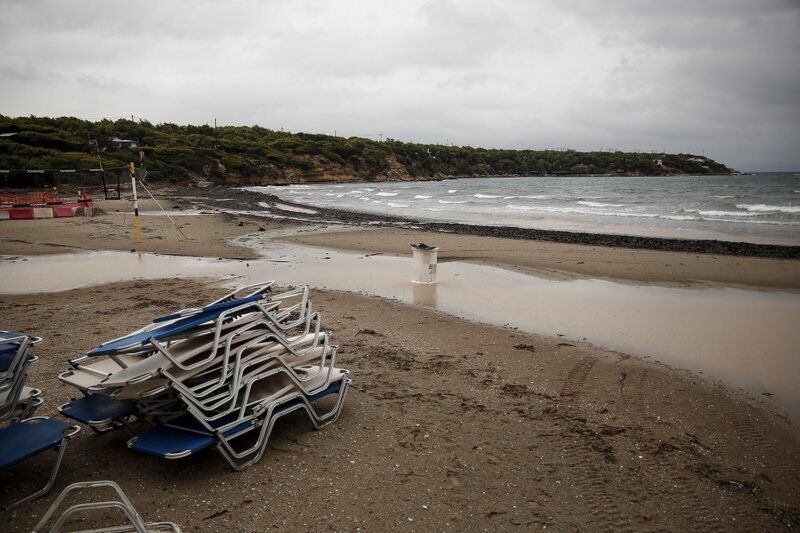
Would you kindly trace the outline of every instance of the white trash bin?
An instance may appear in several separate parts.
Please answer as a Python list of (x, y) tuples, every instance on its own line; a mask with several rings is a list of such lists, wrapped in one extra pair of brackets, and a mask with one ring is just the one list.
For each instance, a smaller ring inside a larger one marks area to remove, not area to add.
[(413, 255), (413, 265), (412, 282), (417, 283), (436, 283), (438, 252), (438, 248), (422, 243), (412, 245)]

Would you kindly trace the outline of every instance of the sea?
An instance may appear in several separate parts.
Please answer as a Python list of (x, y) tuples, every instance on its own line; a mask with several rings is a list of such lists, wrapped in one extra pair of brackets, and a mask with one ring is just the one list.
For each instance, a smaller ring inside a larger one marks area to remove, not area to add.
[(416, 220), (631, 235), (698, 239), (713, 239), (762, 243), (800, 245), (800, 173), (755, 173), (735, 176), (556, 177), (514, 177), (468, 178), (433, 181), (327, 184), (246, 187), (247, 190), (273, 194), (285, 200), (311, 206), (345, 209), (367, 213), (395, 215)]

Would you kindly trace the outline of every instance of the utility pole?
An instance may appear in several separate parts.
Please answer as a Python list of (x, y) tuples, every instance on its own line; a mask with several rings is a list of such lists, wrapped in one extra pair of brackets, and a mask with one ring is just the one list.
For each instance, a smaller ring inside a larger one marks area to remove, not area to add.
[(380, 138), (380, 142), (383, 142), (383, 134), (381, 133), (379, 133)]

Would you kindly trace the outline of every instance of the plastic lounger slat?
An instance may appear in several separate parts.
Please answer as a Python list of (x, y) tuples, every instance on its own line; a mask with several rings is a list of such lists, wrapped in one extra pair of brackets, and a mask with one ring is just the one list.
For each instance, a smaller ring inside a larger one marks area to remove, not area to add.
[(144, 453), (163, 458), (173, 455), (181, 454), (188, 455), (196, 453), (211, 446), (215, 443), (215, 438), (211, 435), (192, 432), (165, 426), (158, 426), (138, 436), (135, 441), (130, 444), (131, 449)]
[[(107, 355), (115, 352), (120, 349), (128, 347), (137, 344), (145, 345), (152, 338), (159, 340), (188, 331), (202, 324), (217, 318), (225, 309), (218, 309), (207, 312), (204, 312), (189, 316), (167, 325), (151, 330), (128, 336), (103, 346), (91, 350), (87, 355), (92, 356)], [(249, 302), (251, 298), (244, 298), (244, 302), (238, 301), (236, 305)]]
[(117, 420), (131, 414), (132, 410), (130, 405), (126, 402), (114, 399), (104, 395), (98, 394), (94, 394), (69, 402), (60, 412), (65, 416), (86, 424), (108, 422)]
[(3, 331), (1, 332), (0, 333), (0, 341), (18, 338), (26, 335), (21, 333), (9, 331)]
[(318, 400), (324, 397), (337, 392), (340, 390), (342, 382), (338, 381), (339, 382), (333, 383), (324, 390), (320, 392), (308, 397), (309, 402), (313, 402)]
[[(201, 432), (210, 434), (207, 427), (203, 425), (191, 415), (188, 414), (172, 420), (168, 424), (178, 429), (184, 429), (191, 432)], [(238, 413), (231, 414), (209, 423), (213, 428), (218, 428), (228, 424), (236, 420)], [(225, 435), (232, 434), (242, 430), (252, 425), (252, 421), (247, 421), (235, 427), (224, 432)]]
[[(8, 370), (13, 362), (14, 358), (15, 358), (18, 347), (17, 347), (12, 351), (4, 352), (0, 349), (0, 372), (4, 372)], [(29, 363), (33, 360), (34, 356), (31, 354), (27, 354), (27, 362)]]
[(157, 323), (183, 317), (193, 316), (197, 314), (226, 310), (244, 304), (260, 300), (266, 297), (262, 294), (252, 296), (214, 304), (182, 314), (180, 313), (175, 313), (157, 318), (152, 321), (153, 323)]
[(0, 430), (0, 469), (6, 469), (47, 450), (57, 448), (63, 439), (64, 431), (71, 427), (67, 423), (51, 419), (35, 420), (27, 422), (18, 422)]

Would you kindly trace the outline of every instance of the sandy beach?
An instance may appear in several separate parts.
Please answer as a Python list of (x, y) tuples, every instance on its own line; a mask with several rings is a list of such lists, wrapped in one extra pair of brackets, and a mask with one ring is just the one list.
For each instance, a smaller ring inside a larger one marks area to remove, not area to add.
[[(6, 528), (30, 529), (60, 488), (73, 481), (108, 477), (120, 483), (148, 520), (173, 520), (186, 530), (334, 529), (473, 530), (497, 529), (742, 531), (795, 529), (800, 523), (800, 434), (798, 427), (764, 402), (709, 379), (598, 346), (477, 323), (421, 306), (331, 290), (314, 292), (312, 299), (340, 347), (340, 362), (353, 373), (353, 387), (340, 421), (318, 433), (298, 414), (282, 421), (266, 456), (249, 470), (234, 474), (214, 452), (167, 463), (125, 450), (126, 433), (97, 436), (85, 429), (69, 446), (54, 492), (5, 516)], [(800, 287), (797, 260), (610, 247), (423, 231), (394, 227), (343, 227), (337, 231), (288, 237), (294, 243), (373, 254), (407, 254), (409, 243), (423, 241), (441, 246), (443, 262), (465, 261), (561, 279), (596, 278), (663, 286), (725, 286), (794, 292)], [(210, 280), (164, 279), (98, 285), (64, 292), (0, 296), (3, 327), (45, 337), (28, 381), (46, 392), (41, 414), (54, 415), (56, 406), (77, 394), (56, 379), (67, 360), (164, 312), (206, 302), (225, 291)], [(186, 239), (162, 216), (144, 216), (145, 252), (250, 260), (256, 256), (252, 249), (230, 242), (231, 238), (309, 222), (233, 214), (198, 214), (214, 204), (186, 194), (169, 204)], [(131, 250), (132, 232), (125, 204), (108, 203), (96, 218), (0, 222), (0, 254), (15, 257), (85, 250)], [(9, 500), (11, 487), (33, 487), (48, 463), (44, 456), (2, 475), (1, 501)], [(176, 496), (172, 501), (160, 497), (165, 490)]]

